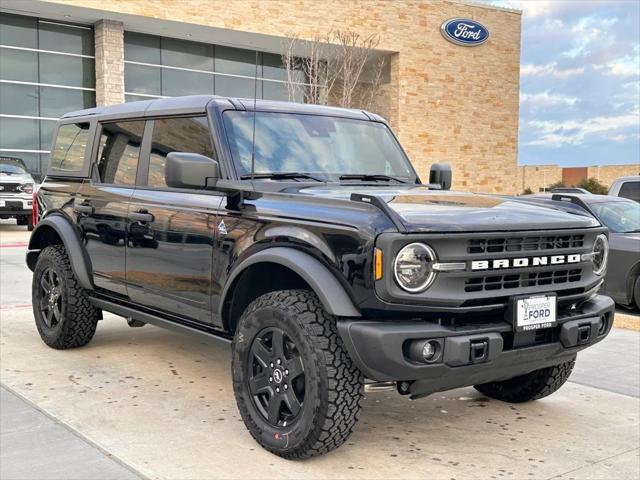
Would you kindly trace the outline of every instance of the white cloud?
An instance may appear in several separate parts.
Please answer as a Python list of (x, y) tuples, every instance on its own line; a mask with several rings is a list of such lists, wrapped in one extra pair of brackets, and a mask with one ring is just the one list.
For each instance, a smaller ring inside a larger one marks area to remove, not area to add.
[(551, 147), (559, 147), (563, 145), (581, 145), (587, 137), (604, 137), (611, 139), (614, 135), (618, 137), (624, 133), (613, 133), (619, 130), (632, 127), (637, 130), (640, 126), (640, 111), (637, 107), (632, 111), (618, 116), (601, 116), (580, 120), (551, 121), (545, 120), (533, 120), (527, 123), (532, 129), (536, 130), (539, 136), (526, 144), (530, 145), (537, 145)]
[(527, 64), (522, 65), (520, 70), (521, 76), (526, 77), (531, 76), (535, 77), (552, 76), (559, 79), (566, 79), (572, 76), (583, 74), (585, 70), (584, 67), (570, 68), (559, 68), (557, 62), (551, 62), (543, 65)]
[(640, 56), (636, 55), (637, 56), (626, 56), (608, 63), (606, 67), (608, 68), (607, 74), (623, 77), (634, 76), (640, 76)]
[(579, 100), (578, 98), (561, 94), (557, 94), (551, 93), (547, 90), (539, 93), (525, 93), (521, 94), (520, 99), (521, 103), (525, 103), (530, 105), (534, 108), (542, 108), (556, 106), (572, 106)]

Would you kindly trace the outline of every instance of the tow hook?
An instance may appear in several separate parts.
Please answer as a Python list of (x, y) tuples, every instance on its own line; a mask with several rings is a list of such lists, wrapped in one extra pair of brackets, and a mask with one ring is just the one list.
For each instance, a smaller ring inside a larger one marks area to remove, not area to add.
[(405, 381), (401, 381), (397, 382), (397, 390), (399, 394), (404, 395), (409, 395), (410, 393), (410, 389), (413, 382)]
[(128, 325), (133, 328), (142, 327), (146, 325), (146, 322), (143, 322), (139, 320), (134, 319), (130, 317), (126, 319), (128, 320), (127, 321)]

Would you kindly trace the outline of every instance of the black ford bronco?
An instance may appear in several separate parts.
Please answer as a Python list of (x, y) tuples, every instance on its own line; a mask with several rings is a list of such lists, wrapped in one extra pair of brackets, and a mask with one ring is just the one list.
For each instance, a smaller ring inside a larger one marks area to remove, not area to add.
[(597, 294), (604, 277), (608, 253), (607, 232), (593, 217), (568, 212), (560, 205), (549, 207), (527, 204), (511, 198), (450, 192), (451, 171), (442, 163), (432, 166), (429, 184), (423, 184), (384, 119), (366, 112), (317, 106), (205, 96), (194, 96), (130, 103), (69, 113), (58, 122), (49, 171), (37, 195), (37, 224), (30, 240), (26, 261), (33, 274), (33, 310), (38, 331), (47, 345), (59, 349), (83, 346), (91, 340), (104, 310), (125, 317), (131, 327), (151, 324), (232, 341), (232, 380), (238, 407), (250, 434), (266, 449), (285, 458), (301, 458), (327, 452), (341, 445), (355, 428), (365, 389), (393, 385), (399, 393), (414, 398), (471, 384), (484, 395), (511, 403), (538, 399), (556, 391), (569, 377), (578, 351), (605, 338), (613, 323), (613, 300)]

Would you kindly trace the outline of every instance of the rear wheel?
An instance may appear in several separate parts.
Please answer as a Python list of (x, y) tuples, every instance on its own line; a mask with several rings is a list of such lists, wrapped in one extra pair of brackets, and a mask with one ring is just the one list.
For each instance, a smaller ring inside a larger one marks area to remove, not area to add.
[(537, 370), (508, 380), (475, 385), (474, 388), (488, 397), (512, 403), (521, 403), (539, 399), (547, 396), (555, 392), (566, 382), (570, 375), (575, 363), (575, 359), (557, 365)]
[(640, 277), (638, 277), (637, 279), (636, 277), (633, 293), (633, 299), (637, 308), (640, 309)]
[(56, 349), (65, 349), (83, 346), (89, 342), (94, 336), (99, 315), (99, 310), (90, 303), (86, 292), (77, 282), (65, 249), (62, 245), (54, 245), (45, 248), (39, 255), (34, 271), (32, 286), (32, 303), (35, 320), (38, 331), (43, 341), (49, 346)]
[(318, 299), (312, 292), (301, 290), (287, 290), (265, 294), (250, 304), (239, 321), (233, 344), (233, 386), (240, 413), (250, 433), (266, 450), (285, 458), (304, 458), (328, 452), (340, 446), (355, 428), (363, 396), (363, 377), (346, 352), (337, 331), (335, 319), (326, 312)]

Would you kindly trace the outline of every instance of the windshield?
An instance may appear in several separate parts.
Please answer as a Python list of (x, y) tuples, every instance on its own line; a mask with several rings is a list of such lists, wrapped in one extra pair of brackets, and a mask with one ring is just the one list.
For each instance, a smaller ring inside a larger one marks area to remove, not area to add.
[[(255, 116), (255, 174), (296, 172), (308, 174), (323, 180), (336, 180), (345, 175), (379, 175), (414, 180), (415, 176), (411, 165), (388, 128), (380, 123), (327, 116), (262, 112), (257, 112)], [(228, 111), (224, 113), (224, 121), (232, 151), (233, 158), (238, 176), (251, 174), (251, 165), (254, 112)], [(360, 179), (370, 181), (376, 179), (367, 177)]]
[(632, 201), (612, 201), (610, 202), (603, 202), (593, 203), (590, 207), (596, 216), (611, 232), (618, 233), (640, 232), (640, 204)]
[(21, 174), (26, 173), (24, 169), (18, 165), (14, 164), (0, 163), (0, 173), (19, 174)]

